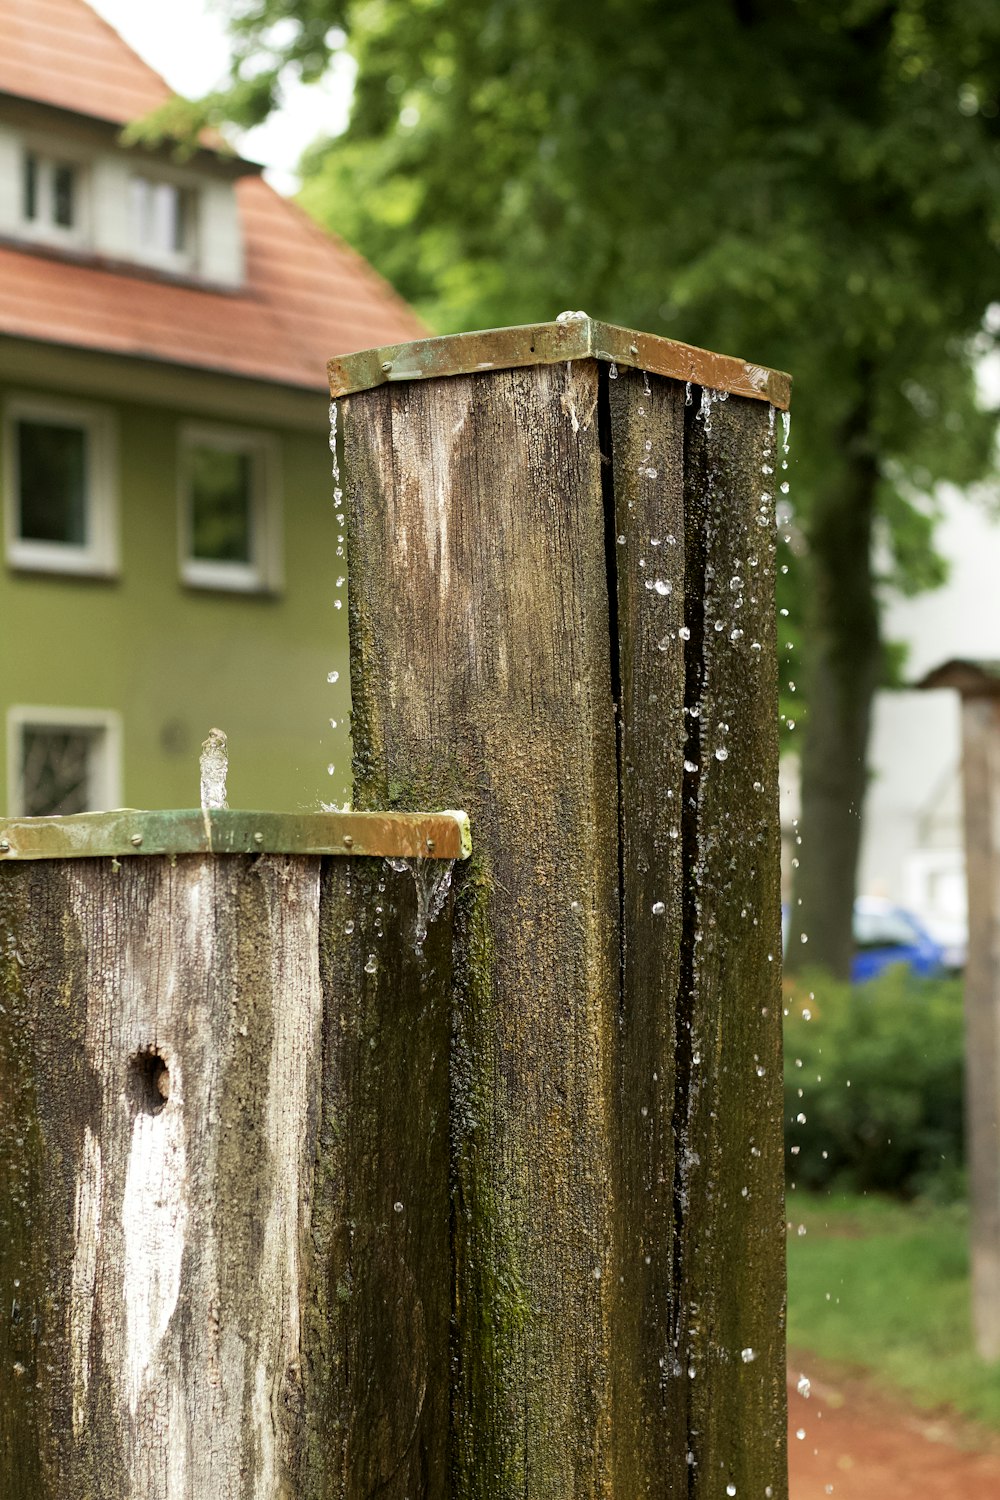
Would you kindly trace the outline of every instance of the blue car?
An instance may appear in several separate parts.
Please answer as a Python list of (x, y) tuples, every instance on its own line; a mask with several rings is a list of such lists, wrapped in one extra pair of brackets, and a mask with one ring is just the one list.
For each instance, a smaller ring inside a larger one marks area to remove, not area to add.
[(855, 950), (851, 971), (852, 982), (858, 983), (873, 979), (893, 964), (904, 964), (916, 974), (927, 977), (940, 976), (949, 970), (946, 951), (926, 930), (913, 914), (885, 899), (873, 897), (860, 897), (854, 904), (853, 927)]

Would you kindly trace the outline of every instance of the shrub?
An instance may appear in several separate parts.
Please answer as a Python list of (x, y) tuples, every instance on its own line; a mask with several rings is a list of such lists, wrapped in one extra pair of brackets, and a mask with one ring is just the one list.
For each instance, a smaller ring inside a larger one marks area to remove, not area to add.
[(963, 1191), (963, 1022), (961, 981), (919, 979), (899, 965), (863, 987), (840, 984), (820, 976), (786, 988), (785, 1057), (786, 1165), (789, 1181), (809, 1190), (829, 1187), (951, 1199)]

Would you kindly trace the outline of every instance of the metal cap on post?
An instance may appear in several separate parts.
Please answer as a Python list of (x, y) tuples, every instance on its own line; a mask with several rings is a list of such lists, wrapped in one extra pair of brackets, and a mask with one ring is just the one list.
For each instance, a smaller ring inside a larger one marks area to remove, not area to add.
[(625, 369), (634, 369), (749, 398), (767, 401), (782, 411), (789, 408), (792, 382), (788, 374), (657, 336), (594, 320), (582, 311), (563, 313), (553, 322), (449, 335), (364, 351), (331, 359), (328, 364), (330, 391), (334, 399), (384, 384), (551, 364), (592, 358)]

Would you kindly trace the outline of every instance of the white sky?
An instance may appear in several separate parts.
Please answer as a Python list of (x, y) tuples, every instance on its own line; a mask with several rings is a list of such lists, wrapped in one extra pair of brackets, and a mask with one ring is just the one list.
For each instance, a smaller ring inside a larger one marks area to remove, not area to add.
[[(206, 92), (224, 78), (228, 57), (228, 44), (221, 7), (208, 0), (130, 0), (88, 0), (94, 9), (114, 26), (127, 43), (179, 93), (192, 97)], [(349, 58), (338, 58), (326, 82), (307, 88), (295, 83), (289, 87), (282, 107), (265, 125), (232, 138), (244, 155), (269, 167), (268, 180), (281, 191), (290, 192), (296, 189), (295, 167), (302, 150), (321, 134), (334, 134), (345, 128), (354, 74)]]

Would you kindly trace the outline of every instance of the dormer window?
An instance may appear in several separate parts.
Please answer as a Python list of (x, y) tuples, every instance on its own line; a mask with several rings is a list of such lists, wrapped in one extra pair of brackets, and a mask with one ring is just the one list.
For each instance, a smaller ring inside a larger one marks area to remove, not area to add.
[(79, 240), (82, 234), (82, 170), (78, 164), (49, 156), (34, 150), (25, 150), (22, 161), (21, 215), (25, 226), (39, 237), (59, 242)]
[(143, 259), (181, 272), (190, 268), (194, 258), (195, 220), (195, 196), (192, 190), (173, 182), (137, 175), (130, 179), (133, 235), (137, 254)]

